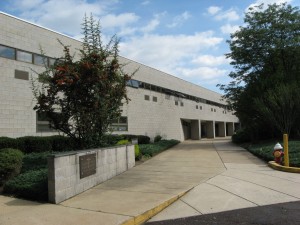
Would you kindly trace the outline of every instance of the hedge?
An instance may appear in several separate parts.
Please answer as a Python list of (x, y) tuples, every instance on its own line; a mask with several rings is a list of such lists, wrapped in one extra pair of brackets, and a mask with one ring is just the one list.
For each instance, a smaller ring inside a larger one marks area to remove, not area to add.
[(6, 148), (0, 150), (0, 186), (2, 186), (6, 181), (15, 176), (19, 174), (22, 166), (23, 153), (21, 151), (17, 149)]
[(32, 170), (26, 173), (21, 174), (18, 176), (10, 180), (5, 183), (3, 191), (5, 194), (9, 194), (14, 196), (33, 200), (42, 201), (48, 201), (48, 174), (47, 169), (43, 169), (39, 170)]
[(179, 141), (177, 140), (173, 140), (174, 139), (170, 140), (162, 140), (158, 142), (144, 145), (145, 144), (139, 145), (140, 151), (143, 155), (146, 155), (153, 156), (158, 153), (167, 149), (179, 143)]
[(23, 161), (23, 165), (21, 171), (21, 173), (24, 173), (29, 171), (34, 170), (46, 169), (48, 164), (47, 163), (47, 159), (50, 153), (51, 152), (43, 152), (39, 153), (31, 153), (24, 155)]

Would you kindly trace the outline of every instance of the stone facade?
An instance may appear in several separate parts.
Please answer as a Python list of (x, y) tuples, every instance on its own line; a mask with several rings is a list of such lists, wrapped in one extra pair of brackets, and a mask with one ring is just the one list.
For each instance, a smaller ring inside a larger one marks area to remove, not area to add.
[[(135, 165), (134, 145), (129, 145), (127, 146), (120, 146), (112, 148), (98, 149), (93, 149), (86, 151), (72, 153), (54, 155), (48, 158), (48, 186), (49, 202), (58, 203), (63, 201), (87, 190), (117, 175), (122, 173), (131, 168)], [(96, 157), (96, 173), (86, 177), (80, 178), (80, 172), (81, 174), (79, 158), (82, 156), (90, 155), (95, 153)]]
[[(152, 138), (158, 134), (165, 138), (182, 140), (189, 139), (199, 139), (204, 137), (213, 138), (217, 136), (229, 136), (233, 134), (239, 121), (235, 115), (226, 109), (225, 103), (221, 99), (221, 95), (217, 93), (147, 66), (120, 56), (120, 61), (125, 64), (124, 70), (130, 73), (139, 69), (132, 79), (151, 86), (151, 88), (139, 87), (140, 88), (128, 87), (128, 95), (131, 101), (123, 106), (123, 116), (127, 118), (127, 130), (115, 132), (150, 136)], [(28, 135), (42, 135), (46, 136), (54, 134), (50, 132), (38, 132), (37, 127), (37, 116), (33, 108), (35, 104), (32, 93), (30, 78), (36, 77), (36, 73), (43, 71), (45, 67), (22, 61), (0, 57), (0, 136), (18, 137)], [(57, 38), (66, 45), (71, 46), (72, 54), (79, 56), (75, 49), (81, 48), (81, 42), (45, 28), (27, 22), (0, 12), (0, 46), (5, 46), (39, 55), (42, 49), (46, 56), (54, 58), (62, 56), (62, 46), (58, 43)], [(28, 73), (28, 79), (17, 74), (18, 70), (22, 73)], [(177, 92), (169, 95), (161, 89)], [(193, 98), (199, 98), (206, 101), (198, 101)], [(160, 91), (155, 88), (159, 87)]]

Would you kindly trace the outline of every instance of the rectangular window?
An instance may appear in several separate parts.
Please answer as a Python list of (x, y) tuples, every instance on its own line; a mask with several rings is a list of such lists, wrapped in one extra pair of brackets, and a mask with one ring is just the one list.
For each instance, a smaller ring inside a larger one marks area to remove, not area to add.
[(175, 101), (175, 105), (178, 105), (178, 101)]
[(139, 86), (139, 81), (135, 80), (131, 80), (127, 81), (127, 86), (134, 87), (135, 88), (139, 88), (140, 84)]
[(39, 132), (55, 132), (55, 130), (51, 128), (50, 129), (50, 124), (49, 120), (46, 115), (47, 114), (42, 113), (38, 113), (37, 111), (36, 116), (36, 131)]
[(216, 109), (214, 109), (214, 112), (216, 112)]
[(15, 77), (16, 79), (29, 80), (29, 73), (27, 71), (15, 70)]
[(18, 50), (17, 51), (17, 55), (16, 59), (19, 61), (28, 62), (28, 63), (32, 63), (32, 55), (31, 53)]
[(157, 102), (157, 97), (153, 96), (153, 102)]
[(149, 95), (144, 95), (144, 99), (148, 101), (150, 100), (150, 99)]
[(13, 48), (8, 47), (0, 45), (0, 57), (2, 57), (10, 59), (15, 59), (15, 49)]
[(182, 102), (179, 103), (181, 104), (179, 105), (184, 106), (184, 103)]
[(213, 108), (211, 108), (211, 112), (213, 112)]
[(200, 110), (202, 110), (202, 106), (200, 106)]
[(144, 88), (150, 90), (151, 90), (151, 85), (147, 83), (144, 83)]
[(112, 122), (110, 127), (111, 127), (113, 131), (128, 131), (128, 121), (127, 117), (120, 117), (120, 118), (113, 121)]
[(49, 58), (49, 66), (53, 66), (55, 64), (56, 60), (57, 59), (51, 58)]
[(39, 65), (43, 66), (47, 65), (47, 57), (35, 54), (33, 56), (33, 60), (35, 65)]
[(196, 105), (196, 109), (198, 109), (198, 105)]

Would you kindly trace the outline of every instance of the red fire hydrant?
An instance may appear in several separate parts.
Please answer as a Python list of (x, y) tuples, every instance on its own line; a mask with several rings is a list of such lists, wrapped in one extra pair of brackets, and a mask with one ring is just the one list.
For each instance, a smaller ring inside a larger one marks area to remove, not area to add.
[(274, 147), (273, 155), (274, 157), (275, 162), (279, 164), (282, 164), (282, 159), (284, 155), (283, 148), (280, 143), (277, 143)]

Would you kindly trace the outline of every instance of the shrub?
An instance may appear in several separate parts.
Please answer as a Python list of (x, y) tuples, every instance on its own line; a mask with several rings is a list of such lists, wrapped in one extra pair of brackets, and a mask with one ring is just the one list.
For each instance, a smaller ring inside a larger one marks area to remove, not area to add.
[(6, 183), (3, 190), (4, 193), (13, 195), (17, 197), (20, 197), (32, 200), (43, 201), (48, 201), (48, 174), (47, 169), (43, 169), (39, 170), (33, 170), (26, 173), (21, 174), (18, 176), (12, 179), (7, 182)]
[(122, 135), (115, 135), (107, 134), (102, 137), (101, 146), (112, 146), (117, 144), (118, 142), (119, 141), (124, 139), (128, 139)]
[(130, 142), (129, 141), (124, 139), (125, 140), (121, 140), (117, 142), (117, 145), (126, 145)]
[(14, 176), (18, 175), (21, 169), (22, 165), (23, 154), (20, 150), (16, 149), (6, 148), (0, 150), (0, 185), (1, 187), (4, 183), (4, 182), (8, 180)]
[(232, 136), (232, 142), (235, 143), (240, 144), (238, 143), (243, 143), (251, 141), (251, 136), (245, 129), (241, 129), (239, 130), (234, 134)]
[(20, 151), (21, 149), (24, 153), (39, 152), (51, 152), (52, 150), (52, 145), (51, 140), (47, 137), (40, 137), (30, 136), (27, 136), (23, 137), (17, 138), (19, 145)]
[(154, 142), (158, 142), (163, 138), (159, 135), (156, 135), (154, 139)]
[(138, 140), (138, 144), (149, 144), (150, 142), (150, 137), (143, 135), (139, 135), (137, 136)]
[(142, 155), (141, 155), (139, 147), (139, 145), (137, 144), (134, 145), (135, 151), (135, 158), (136, 160), (140, 160)]
[(0, 149), (7, 148), (11, 148), (18, 149), (18, 141), (16, 139), (7, 137), (0, 137)]
[(123, 138), (128, 140), (131, 141), (133, 140), (131, 139), (137, 139), (138, 137), (138, 135), (125, 134), (121, 136), (125, 137)]
[(140, 150), (143, 155), (147, 155), (154, 156), (154, 155), (163, 151), (179, 143), (179, 141), (177, 140), (162, 140), (160, 141), (155, 143), (149, 144), (143, 144), (138, 146), (140, 146)]
[(45, 137), (45, 139), (49, 139), (48, 140), (51, 144), (51, 150), (55, 152), (59, 152), (70, 151), (76, 149), (74, 141), (71, 138), (63, 136), (57, 135), (53, 136)]
[(23, 163), (21, 172), (23, 173), (27, 172), (31, 170), (38, 170), (47, 168), (47, 159), (50, 153), (48, 152), (43, 152), (39, 153), (30, 153), (25, 155), (23, 159)]

